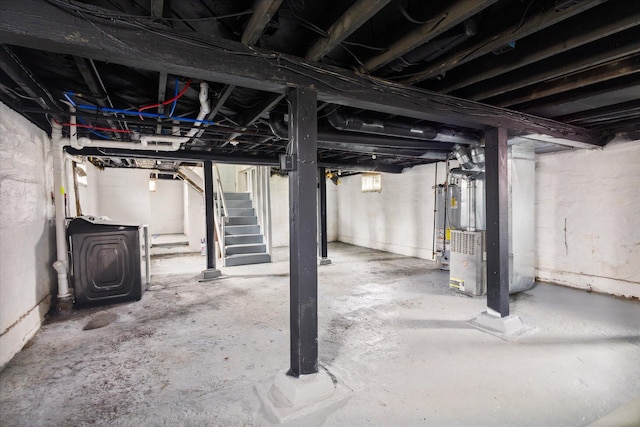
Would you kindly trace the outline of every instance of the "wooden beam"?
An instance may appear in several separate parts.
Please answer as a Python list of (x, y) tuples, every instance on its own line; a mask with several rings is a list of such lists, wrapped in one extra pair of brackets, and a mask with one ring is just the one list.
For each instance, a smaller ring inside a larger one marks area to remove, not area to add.
[(603, 12), (598, 9), (593, 9), (578, 17), (579, 21), (541, 32), (518, 42), (516, 49), (508, 54), (497, 58), (492, 55), (484, 56), (470, 63), (465, 67), (457, 68), (447, 73), (441, 92), (449, 93), (471, 85), (509, 72), (593, 42), (636, 26), (640, 25), (640, 3), (633, 3), (618, 2), (610, 5), (606, 21), (597, 16)]
[[(80, 72), (91, 93), (96, 99), (96, 103), (102, 107), (109, 107), (108, 103), (105, 99), (108, 95), (102, 89), (95, 77), (88, 60), (74, 55), (74, 60), (78, 69)], [(122, 127), (112, 119), (105, 119), (111, 128), (118, 128), (122, 129)], [(117, 139), (122, 139), (121, 134), (115, 132), (114, 135)]]
[(315, 87), (320, 101), (473, 129), (501, 126), (511, 130), (515, 134), (542, 134), (597, 145), (593, 134), (585, 129), (542, 118), (406, 86), (371, 77), (362, 76), (352, 71), (317, 63), (310, 63), (288, 55), (243, 45), (234, 41), (203, 35), (196, 39), (160, 25), (148, 24), (143, 28), (89, 16), (85, 14), (81, 17), (51, 4), (33, 0), (2, 0), (0, 17), (0, 43), (8, 43), (25, 47), (72, 55), (81, 52), (85, 57), (153, 71), (165, 71), (172, 74), (283, 94), (288, 87)]
[(519, 72), (499, 79), (498, 85), (467, 95), (466, 98), (478, 101), (484, 100), (522, 88), (564, 76), (573, 75), (580, 71), (590, 69), (640, 52), (640, 40), (633, 29), (621, 34), (624, 37), (617, 37), (600, 41), (583, 47), (571, 56), (564, 55), (555, 61), (550, 60), (542, 62)]
[(244, 31), (241, 40), (242, 43), (246, 45), (253, 45), (258, 41), (267, 25), (280, 6), (282, 0), (255, 0), (253, 9), (254, 11), (247, 26)]
[(170, 8), (169, 5), (170, 0), (151, 0), (151, 16), (155, 18), (162, 18), (167, 16)]
[(429, 22), (420, 26), (395, 42), (384, 52), (366, 61), (364, 65), (367, 71), (372, 72), (378, 69), (384, 65), (422, 45), (437, 37), (446, 31), (452, 28), (498, 1), (496, 0), (458, 0), (454, 4), (435, 14)]
[(428, 66), (420, 72), (402, 81), (406, 84), (414, 84), (446, 72), (447, 71), (493, 51), (509, 43), (520, 39), (592, 8), (607, 1), (605, 0), (584, 0), (568, 8), (558, 11), (553, 7), (532, 17), (521, 25), (519, 22), (506, 30), (498, 31), (492, 36), (487, 39), (479, 40), (465, 49), (456, 51), (439, 59), (433, 64)]
[(640, 54), (623, 60), (608, 63), (580, 73), (572, 74), (551, 83), (542, 84), (538, 87), (520, 96), (513, 97), (509, 96), (503, 101), (499, 101), (498, 104), (505, 107), (515, 105), (542, 98), (563, 92), (568, 91), (628, 75), (640, 73)]
[(31, 72), (25, 67), (15, 53), (11, 50), (9, 46), (0, 45), (0, 69), (6, 73), (36, 104), (45, 109), (50, 109), (62, 111), (61, 107), (35, 78)]
[(632, 96), (624, 96), (623, 99), (628, 100), (633, 99), (633, 93), (640, 93), (640, 77), (636, 74), (618, 78), (614, 80), (600, 83), (594, 85), (573, 90), (570, 92), (564, 93), (533, 101), (521, 106), (521, 111), (530, 112), (538, 112), (536, 114), (541, 114), (548, 115), (546, 110), (562, 105), (567, 105), (573, 103), (579, 103), (583, 105), (590, 105), (590, 100), (596, 97), (613, 93), (620, 93), (625, 92)]
[(629, 117), (633, 117), (640, 116), (640, 100), (633, 100), (630, 101), (587, 110), (562, 116), (557, 119), (563, 122), (572, 123), (588, 122), (590, 123), (625, 119)]
[(310, 61), (318, 61), (331, 51), (383, 8), (388, 4), (390, 0), (357, 0), (340, 18), (331, 25), (327, 31), (329, 38), (319, 38), (308, 51), (305, 58)]

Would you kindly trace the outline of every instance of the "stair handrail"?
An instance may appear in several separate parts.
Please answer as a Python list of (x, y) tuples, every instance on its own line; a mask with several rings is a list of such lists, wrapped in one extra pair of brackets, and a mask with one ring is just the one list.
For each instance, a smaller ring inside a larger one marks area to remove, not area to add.
[(215, 188), (216, 186), (214, 201), (215, 208), (214, 210), (216, 231), (218, 236), (218, 252), (221, 260), (224, 262), (226, 254), (224, 238), (225, 240), (225, 225), (228, 221), (229, 217), (226, 201), (220, 177), (220, 173), (217, 164), (213, 164), (213, 168), (215, 175)]

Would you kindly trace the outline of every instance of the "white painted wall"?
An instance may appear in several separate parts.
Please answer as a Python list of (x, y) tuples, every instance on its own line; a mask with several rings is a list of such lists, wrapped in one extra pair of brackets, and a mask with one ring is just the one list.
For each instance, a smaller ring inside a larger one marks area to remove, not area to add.
[(640, 141), (611, 143), (601, 150), (579, 150), (537, 156), (536, 181), (536, 273), (538, 279), (579, 288), (590, 288), (595, 291), (640, 298)]
[(224, 192), (247, 191), (245, 190), (238, 190), (238, 166), (234, 165), (227, 164), (223, 164), (219, 163), (217, 167), (220, 174), (220, 178)]
[(188, 236), (190, 249), (193, 252), (199, 252), (201, 248), (201, 239), (206, 237), (206, 217), (204, 200), (204, 196), (184, 182), (184, 194), (186, 206), (185, 209), (185, 233)]
[(184, 206), (183, 181), (175, 180), (157, 180), (157, 188), (155, 192), (150, 192), (146, 186), (150, 204), (150, 210), (149, 229), (152, 234), (182, 234), (184, 231)]
[[(433, 230), (434, 192), (432, 188), (436, 182), (436, 164), (431, 164), (414, 167), (399, 174), (382, 174), (382, 192), (362, 193), (361, 188), (361, 175), (340, 178), (341, 184), (337, 189), (337, 237), (339, 241), (370, 248), (427, 259), (433, 259)], [(445, 181), (445, 167), (443, 163), (438, 163), (438, 184)]]
[(56, 283), (55, 275), (51, 264), (55, 259), (54, 210), (52, 202), (53, 180), (49, 138), (44, 132), (17, 113), (0, 102), (0, 339), (0, 369), (10, 360), (37, 331), (50, 307), (51, 294), (55, 293)]
[(80, 201), (80, 205), (83, 215), (99, 216), (99, 199), (98, 195), (99, 187), (99, 178), (100, 170), (91, 163), (85, 160), (84, 165), (86, 169), (87, 177), (87, 186), (78, 186), (78, 196)]
[[(272, 243), (273, 247), (289, 247), (289, 193), (288, 176), (272, 175), (270, 180), (271, 202), (272, 232)], [(327, 240), (330, 242), (338, 240), (338, 206), (337, 187), (329, 180), (327, 180)]]
[[(99, 203), (99, 215), (108, 217), (115, 222), (142, 224), (150, 224), (149, 171), (142, 169), (106, 168), (99, 173), (98, 199)], [(156, 233), (150, 229), (150, 233)]]

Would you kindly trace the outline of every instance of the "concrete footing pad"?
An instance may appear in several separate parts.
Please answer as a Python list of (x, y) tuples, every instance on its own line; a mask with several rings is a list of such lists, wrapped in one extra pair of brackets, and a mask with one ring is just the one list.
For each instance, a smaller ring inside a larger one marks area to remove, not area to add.
[(325, 417), (344, 404), (351, 394), (351, 390), (341, 384), (331, 376), (324, 369), (320, 369), (318, 373), (296, 377), (287, 376), (286, 371), (280, 371), (276, 376), (272, 385), (256, 385), (256, 390), (268, 417), (272, 421), (282, 424), (301, 421), (302, 418), (313, 417)]
[(204, 282), (213, 280), (221, 276), (221, 274), (220, 270), (214, 269), (207, 269), (202, 271), (200, 275), (199, 282)]
[(472, 326), (489, 333), (503, 337), (511, 337), (520, 335), (528, 330), (528, 329), (519, 317), (512, 315), (505, 317), (500, 317), (485, 311), (469, 322)]
[(319, 264), (320, 266), (329, 265), (331, 264), (331, 259), (327, 258), (321, 258), (319, 262)]

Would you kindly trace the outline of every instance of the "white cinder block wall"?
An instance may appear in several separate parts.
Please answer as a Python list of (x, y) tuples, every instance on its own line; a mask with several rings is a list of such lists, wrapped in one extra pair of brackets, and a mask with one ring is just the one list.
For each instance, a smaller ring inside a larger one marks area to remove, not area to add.
[(147, 178), (147, 191), (150, 202), (150, 211), (149, 228), (152, 234), (182, 234), (184, 231), (184, 226), (185, 210), (183, 190), (183, 181), (175, 180), (157, 180), (157, 190), (154, 192), (148, 192), (148, 176)]
[(106, 216), (115, 222), (150, 224), (151, 207), (149, 193), (149, 171), (142, 169), (128, 169), (106, 168), (98, 173), (98, 207), (100, 216)]
[(640, 297), (640, 141), (610, 143), (605, 148), (596, 150), (578, 150), (537, 156), (536, 167), (536, 275), (541, 280), (618, 295)]
[(37, 331), (50, 307), (51, 297), (56, 291), (56, 277), (51, 266), (56, 256), (55, 250), (52, 165), (49, 152), (50, 144), (48, 135), (21, 116), (0, 102), (0, 283), (0, 369), (10, 360)]
[(363, 193), (361, 189), (361, 175), (340, 178), (341, 183), (337, 189), (338, 223), (338, 240), (346, 243), (427, 259), (433, 259), (433, 227), (434, 193), (433, 186), (437, 183), (443, 183), (445, 179), (445, 163), (438, 163), (436, 180), (436, 165), (432, 164), (419, 166), (406, 170), (401, 174), (382, 174), (382, 192)]
[[(270, 179), (271, 205), (272, 229), (272, 247), (284, 247), (289, 246), (289, 189), (288, 176), (272, 175)], [(337, 219), (338, 215), (337, 187), (327, 179), (327, 241), (330, 242), (338, 240), (338, 223)]]

